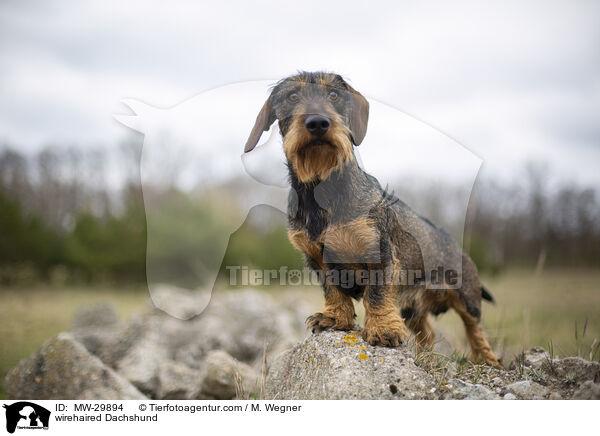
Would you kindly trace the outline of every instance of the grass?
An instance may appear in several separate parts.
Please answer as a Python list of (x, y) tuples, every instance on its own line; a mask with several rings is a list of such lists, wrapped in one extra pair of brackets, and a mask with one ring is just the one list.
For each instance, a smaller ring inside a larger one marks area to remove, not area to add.
[[(550, 270), (536, 277), (529, 271), (514, 271), (494, 277), (481, 277), (496, 299), (496, 305), (483, 304), (483, 324), (494, 348), (507, 363), (523, 350), (535, 346), (542, 346), (556, 356), (579, 355), (589, 359), (592, 348), (593, 360), (600, 360), (600, 270)], [(122, 318), (127, 318), (143, 309), (148, 295), (145, 289), (119, 289), (95, 287), (58, 289), (40, 286), (41, 287), (0, 289), (0, 398), (4, 398), (2, 381), (7, 371), (39, 348), (44, 341), (69, 327), (75, 311), (81, 305), (99, 302), (109, 302), (115, 305)], [(463, 356), (468, 349), (461, 322), (457, 315), (450, 312), (433, 321), (436, 328), (443, 336), (448, 348), (441, 352), (455, 363), (458, 369), (474, 381), (481, 377), (478, 369), (469, 364)], [(322, 303), (322, 294), (317, 288), (302, 290), (308, 302), (317, 309)], [(356, 304), (357, 312), (362, 323), (362, 304)], [(274, 294), (282, 295), (282, 290), (269, 290)], [(531, 374), (535, 377), (542, 374)]]
[(0, 398), (4, 398), (4, 386), (3, 381), (5, 374), (21, 360), (34, 352), (48, 339), (61, 332), (69, 329), (75, 312), (80, 305), (103, 302), (110, 302), (116, 307), (121, 317), (125, 319), (141, 309), (146, 301), (148, 295), (146, 289), (115, 289), (95, 287), (89, 288), (76, 288), (58, 289), (40, 286), (31, 288), (22, 288), (0, 289)]

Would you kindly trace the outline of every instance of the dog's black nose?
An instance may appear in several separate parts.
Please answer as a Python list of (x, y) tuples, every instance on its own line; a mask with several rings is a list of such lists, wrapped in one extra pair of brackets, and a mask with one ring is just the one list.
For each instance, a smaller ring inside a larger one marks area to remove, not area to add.
[(326, 133), (330, 125), (330, 120), (326, 117), (322, 115), (312, 115), (307, 117), (305, 121), (305, 125), (308, 131), (312, 134), (319, 137)]

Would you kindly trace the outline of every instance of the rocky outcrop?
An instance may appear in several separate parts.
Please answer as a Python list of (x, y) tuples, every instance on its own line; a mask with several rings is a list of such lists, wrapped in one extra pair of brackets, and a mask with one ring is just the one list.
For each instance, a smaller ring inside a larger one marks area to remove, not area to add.
[[(264, 357), (288, 348), (307, 334), (303, 321), (308, 309), (291, 295), (278, 301), (264, 293), (249, 291), (240, 291), (213, 295), (211, 302), (203, 313), (190, 319), (174, 318), (152, 307), (126, 324), (121, 321), (111, 305), (94, 305), (81, 308), (75, 316), (71, 332), (50, 340), (36, 355), (20, 363), (4, 380), (9, 398), (97, 398), (214, 399), (257, 398), (263, 385)], [(183, 318), (189, 318), (196, 313), (193, 304), (199, 300), (175, 288), (164, 287), (155, 297), (168, 304), (171, 312), (181, 314)], [(90, 383), (96, 380), (96, 374), (111, 374), (104, 387), (101, 376), (96, 386), (83, 383), (86, 373), (90, 376)], [(82, 383), (74, 382), (60, 375), (72, 373), (81, 377)], [(51, 350), (53, 357), (59, 345), (59, 358), (48, 361), (45, 355)], [(46, 376), (38, 378), (36, 370), (37, 366), (43, 366)]]
[(363, 341), (358, 332), (326, 332), (311, 336), (276, 358), (271, 367), (266, 382), (266, 399), (273, 399), (396, 399), (501, 399), (490, 389), (480, 384), (475, 384), (455, 379), (441, 380), (428, 372), (416, 363), (411, 350), (406, 346), (395, 348), (374, 347)]
[(600, 384), (596, 383), (599, 364), (576, 357), (553, 358), (541, 348), (534, 348), (517, 357), (507, 370), (492, 368), (488, 366), (472, 365), (466, 370), (451, 360), (442, 358), (436, 363), (436, 358), (428, 355), (414, 359), (413, 346), (403, 346), (393, 349), (370, 346), (362, 340), (357, 332), (326, 332), (311, 336), (273, 360), (266, 382), (266, 399), (451, 399), (482, 400), (596, 398)]
[(277, 358), (271, 366), (266, 383), (266, 399), (302, 400), (307, 399), (426, 399), (434, 398), (435, 386), (433, 378), (426, 372), (415, 365), (412, 355), (407, 348), (394, 349), (381, 347), (373, 347), (365, 343), (357, 332), (327, 332), (317, 335), (312, 335)]
[(204, 307), (207, 297), (165, 287), (155, 297), (184, 319), (174, 318), (152, 307), (128, 322), (122, 322), (112, 306), (100, 305), (84, 307), (76, 314), (71, 332), (62, 334), (48, 341), (32, 356), (22, 361), (5, 377), (6, 396), (11, 399), (264, 399), (571, 399), (598, 399), (600, 395), (600, 364), (576, 357), (556, 358), (540, 348), (534, 348), (518, 355), (506, 370), (477, 365), (431, 353), (415, 354), (414, 344), (393, 348), (373, 347), (363, 341), (358, 331), (350, 332), (329, 331), (308, 336), (303, 320), (311, 310), (296, 293), (275, 298), (267, 294), (248, 290), (215, 294), (205, 311), (194, 317), (198, 307)]

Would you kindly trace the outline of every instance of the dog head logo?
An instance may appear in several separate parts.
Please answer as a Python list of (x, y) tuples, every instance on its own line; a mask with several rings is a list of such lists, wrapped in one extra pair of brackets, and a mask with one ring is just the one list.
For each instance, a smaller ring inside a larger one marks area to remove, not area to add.
[[(231, 235), (243, 224), (252, 208), (261, 205), (269, 206), (287, 214), (290, 183), (289, 165), (302, 181), (323, 182), (341, 165), (353, 159), (384, 186), (396, 183), (400, 175), (412, 184), (406, 188), (418, 188), (423, 181), (449, 182), (464, 188), (453, 200), (453, 222), (460, 223), (453, 228), (455, 238), (461, 241), (470, 193), (482, 161), (460, 144), (428, 125), (390, 106), (364, 96), (338, 75), (322, 75), (309, 84), (300, 74), (297, 80), (284, 80), (271, 87), (272, 80), (237, 83), (209, 90), (166, 110), (131, 99), (122, 101), (134, 114), (115, 116), (116, 120), (145, 135), (140, 164), (147, 225), (147, 280), (151, 296), (156, 307), (178, 318), (189, 318), (201, 313), (210, 300), (210, 293), (184, 290), (214, 289)], [(192, 200), (197, 192), (208, 192), (218, 186), (218, 203), (227, 208), (227, 213), (219, 214), (221, 230), (206, 236), (195, 212), (207, 206), (182, 202), (180, 193), (185, 191)], [(330, 178), (329, 184), (320, 183), (315, 192), (315, 200), (327, 211), (335, 207), (336, 193), (343, 185)], [(190, 303), (183, 312), (160, 295), (164, 284), (174, 285), (189, 293)], [(377, 260), (378, 253), (369, 251), (367, 260)], [(435, 255), (423, 254), (435, 264)], [(177, 226), (163, 224), (176, 221)], [(199, 231), (183, 232), (195, 228)]]
[(14, 433), (16, 429), (48, 429), (51, 412), (43, 407), (31, 402), (22, 401), (8, 405), (4, 405), (6, 417), (6, 428), (9, 433)]

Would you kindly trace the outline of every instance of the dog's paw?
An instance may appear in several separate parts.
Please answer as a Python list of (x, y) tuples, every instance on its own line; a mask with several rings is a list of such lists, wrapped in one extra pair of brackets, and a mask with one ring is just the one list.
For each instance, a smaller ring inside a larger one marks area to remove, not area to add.
[(486, 364), (499, 369), (503, 369), (502, 365), (493, 353), (494, 352), (488, 351), (490, 352), (475, 353), (471, 353), (470, 357), (470, 361), (477, 364)]
[(396, 323), (392, 323), (392, 325), (380, 326), (376, 324), (365, 327), (361, 334), (362, 338), (371, 345), (378, 346), (396, 347), (399, 346), (408, 339), (409, 334), (401, 321)]
[(328, 329), (343, 330), (351, 330), (355, 327), (354, 322), (343, 322), (340, 320), (320, 312), (318, 312), (306, 318), (306, 323), (308, 328), (314, 333), (318, 333)]

